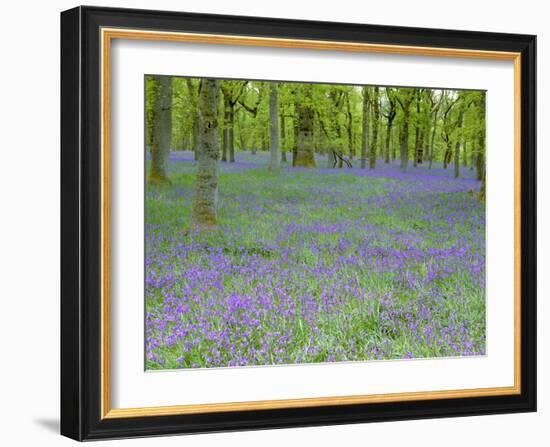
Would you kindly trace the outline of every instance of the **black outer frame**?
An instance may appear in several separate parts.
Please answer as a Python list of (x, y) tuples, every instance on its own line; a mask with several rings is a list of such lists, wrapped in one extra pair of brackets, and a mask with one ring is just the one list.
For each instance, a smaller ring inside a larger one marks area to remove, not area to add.
[[(536, 411), (536, 36), (524, 35), (325, 22), (92, 7), (78, 7), (61, 13), (61, 434), (77, 440), (131, 437), (291, 427)], [(498, 51), (520, 52), (522, 56), (521, 71), (521, 376), (521, 394), (516, 395), (370, 404), (363, 404), (270, 410), (111, 419), (100, 419), (100, 326), (101, 322), (100, 307), (100, 212), (101, 208), (100, 171), (100, 27), (131, 28), (155, 30), (372, 43)]]

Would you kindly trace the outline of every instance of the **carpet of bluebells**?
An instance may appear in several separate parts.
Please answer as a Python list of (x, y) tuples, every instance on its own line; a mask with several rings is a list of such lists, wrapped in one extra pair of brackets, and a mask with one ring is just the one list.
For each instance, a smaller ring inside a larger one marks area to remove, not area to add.
[[(146, 187), (146, 369), (192, 368), (485, 355), (485, 211), (475, 195), (480, 186), (471, 170), (463, 167), (460, 179), (452, 179), (452, 169), (413, 167), (403, 174), (396, 165), (379, 162), (376, 169), (298, 169), (285, 166), (277, 173), (267, 170), (267, 154), (238, 153), (236, 163), (220, 163), (219, 227), (204, 234), (191, 230), (190, 222), (196, 165), (190, 152), (178, 152), (170, 155), (169, 170), (171, 185)], [(327, 166), (319, 157), (318, 166)]]

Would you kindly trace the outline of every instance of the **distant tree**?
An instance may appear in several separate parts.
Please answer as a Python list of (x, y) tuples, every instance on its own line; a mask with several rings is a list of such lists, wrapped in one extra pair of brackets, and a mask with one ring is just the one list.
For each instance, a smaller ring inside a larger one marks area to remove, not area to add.
[(429, 164), (429, 169), (432, 169), (434, 155), (434, 151), (435, 139), (437, 129), (438, 119), (439, 110), (441, 106), (444, 97), (443, 92), (439, 92), (439, 94), (436, 98), (436, 94), (434, 90), (428, 90), (428, 99), (430, 103), (430, 113), (433, 118), (433, 121), (431, 129), (431, 136), (429, 146), (428, 160)]
[(442, 138), (445, 143), (445, 149), (443, 157), (443, 166), (445, 170), (450, 162), (453, 150), (452, 149), (456, 127), (457, 122), (456, 119), (451, 112), (459, 100), (459, 96), (453, 92), (444, 91), (444, 106), (442, 120), (443, 118)]
[(254, 156), (257, 151), (258, 127), (258, 116), (260, 109), (260, 105), (263, 98), (264, 83), (249, 82), (246, 87), (247, 87), (243, 92), (243, 94), (238, 97), (238, 101), (244, 110), (248, 113), (251, 120), (249, 123), (250, 131), (250, 136), (252, 140), (251, 148), (251, 152)]
[(391, 139), (393, 125), (397, 112), (396, 108), (395, 89), (388, 87), (385, 88), (386, 102), (387, 103), (386, 110), (382, 112), (387, 121), (386, 126), (386, 134), (384, 148), (384, 161), (387, 165), (390, 161)]
[(417, 89), (416, 100), (416, 108), (414, 117), (415, 131), (415, 138), (413, 154), (413, 164), (415, 168), (418, 164), (422, 164), (424, 156), (423, 152), (424, 146), (425, 114), (425, 107), (423, 107), (425, 97), (424, 93), (426, 89)]
[(270, 162), (269, 167), (272, 169), (277, 169), (280, 165), (278, 123), (278, 84), (275, 82), (270, 83), (269, 104), (269, 111), (270, 123), (269, 127), (270, 133)]
[(234, 117), (235, 115), (234, 110), (235, 106), (243, 92), (247, 81), (220, 81), (220, 87), (223, 93), (224, 114), (223, 133), (222, 156), (222, 161), (227, 161), (228, 157), (230, 162), (235, 162), (234, 139)]
[(400, 143), (400, 169), (404, 171), (408, 168), (409, 135), (410, 108), (417, 95), (417, 90), (413, 88), (403, 88), (395, 97), (401, 109), (401, 125), (399, 141)]
[(199, 133), (198, 158), (196, 180), (196, 185), (193, 208), (192, 219), (195, 226), (200, 228), (214, 226), (217, 221), (218, 181), (218, 160), (219, 156), (218, 137), (218, 110), (217, 106), (218, 100), (219, 84), (217, 80), (204, 78), (201, 82), (199, 93)]
[(380, 117), (379, 89), (377, 86), (373, 88), (372, 103), (372, 141), (370, 145), (369, 168), (374, 169), (376, 165), (377, 152), (378, 142), (378, 132)]
[(172, 134), (172, 79), (168, 76), (155, 76), (151, 78), (155, 94), (154, 105), (155, 110), (152, 116), (151, 160), (149, 178), (149, 183), (161, 184), (167, 182), (166, 165), (167, 160), (170, 149)]
[[(193, 80), (189, 78), (186, 78), (186, 84), (188, 92), (187, 96), (191, 110), (198, 111), (198, 86), (199, 82), (195, 87)], [(194, 155), (195, 160), (199, 159), (198, 158), (198, 146), (199, 140), (198, 136), (199, 128), (199, 117), (196, 111), (192, 116), (192, 144)]]
[(300, 99), (295, 103), (297, 120), (296, 125), (296, 154), (293, 165), (297, 167), (303, 167), (314, 168), (316, 165), (314, 154), (314, 145), (313, 130), (315, 113), (313, 108), (312, 95), (313, 85), (309, 84), (304, 84), (299, 87), (300, 95)]
[(369, 87), (363, 85), (362, 92), (362, 134), (361, 157), (361, 168), (364, 169), (366, 168), (367, 156), (369, 149)]
[(460, 174), (460, 151), (462, 144), (462, 131), (464, 116), (464, 108), (465, 108), (464, 104), (461, 104), (458, 114), (456, 129), (455, 145), (454, 154), (454, 178), (458, 178)]

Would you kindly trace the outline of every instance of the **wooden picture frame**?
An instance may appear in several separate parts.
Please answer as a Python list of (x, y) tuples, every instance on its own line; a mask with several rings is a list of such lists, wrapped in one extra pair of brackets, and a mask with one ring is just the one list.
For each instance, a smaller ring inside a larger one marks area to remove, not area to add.
[[(535, 411), (536, 407), (536, 115), (536, 36), (322, 22), (91, 7), (77, 7), (61, 14), (61, 288), (61, 434), (79, 440), (321, 425)], [(110, 213), (110, 47), (114, 39), (184, 42), (223, 45), (259, 46), (267, 48), (293, 48), (422, 56), (506, 60), (514, 62), (515, 146), (515, 260), (514, 385), (510, 387), (346, 396), (135, 408), (111, 408), (110, 397)]]

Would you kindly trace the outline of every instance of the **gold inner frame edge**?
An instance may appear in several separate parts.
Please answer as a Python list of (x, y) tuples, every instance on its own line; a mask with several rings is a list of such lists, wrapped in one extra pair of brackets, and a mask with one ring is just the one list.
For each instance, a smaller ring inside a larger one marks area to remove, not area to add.
[[(521, 392), (521, 195), (521, 53), (445, 48), (296, 39), (152, 31), (134, 29), (102, 28), (100, 32), (101, 48), (100, 60), (101, 66), (101, 261), (101, 354), (100, 367), (101, 401), (100, 410), (102, 419), (176, 415), (273, 409), (299, 408), (408, 401), (513, 395)], [(270, 400), (127, 408), (111, 408), (110, 327), (110, 77), (111, 64), (110, 49), (112, 39), (118, 39), (251, 46), (355, 52), (381, 53), (386, 54), (513, 61), (514, 65), (514, 282), (514, 385), (507, 387), (481, 388), (414, 392)]]

